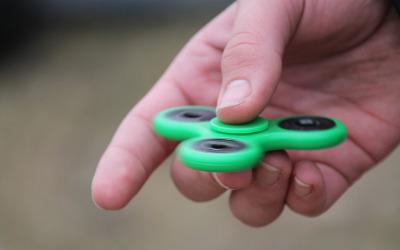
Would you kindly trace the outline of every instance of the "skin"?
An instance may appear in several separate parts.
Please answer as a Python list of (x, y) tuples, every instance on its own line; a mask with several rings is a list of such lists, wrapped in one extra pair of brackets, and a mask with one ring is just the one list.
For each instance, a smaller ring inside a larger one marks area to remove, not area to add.
[[(263, 226), (277, 219), (286, 205), (300, 214), (314, 216), (325, 212), (357, 179), (383, 159), (398, 145), (400, 138), (400, 38), (398, 34), (400, 19), (386, 1), (378, 0), (307, 0), (246, 0), (235, 3), (198, 32), (179, 54), (151, 91), (131, 110), (122, 123), (100, 161), (92, 185), (93, 199), (102, 208), (111, 210), (120, 209), (130, 201), (156, 168), (173, 150), (176, 145), (156, 136), (151, 128), (151, 120), (157, 112), (173, 106), (186, 105), (218, 105), (217, 112), (220, 119), (228, 123), (238, 123), (248, 121), (260, 114), (266, 117), (300, 114), (314, 114), (338, 118), (346, 124), (349, 135), (346, 141), (338, 147), (315, 151), (269, 152), (256, 169), (235, 173), (214, 174), (195, 171), (185, 167), (175, 158), (171, 171), (171, 176), (177, 187), (185, 196), (195, 201), (206, 201), (216, 198), (228, 189), (230, 193), (230, 208), (235, 217), (250, 226)], [(242, 97), (240, 101), (224, 103), (222, 98), (227, 91), (236, 99)], [(228, 84), (235, 80), (246, 81), (250, 84), (243, 88)]]

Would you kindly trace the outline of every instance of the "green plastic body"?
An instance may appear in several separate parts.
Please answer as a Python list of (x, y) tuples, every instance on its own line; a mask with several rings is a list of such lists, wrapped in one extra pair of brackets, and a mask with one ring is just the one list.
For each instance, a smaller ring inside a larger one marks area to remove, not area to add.
[[(325, 130), (305, 131), (291, 130), (280, 127), (279, 124), (283, 119), (287, 119), (292, 117), (286, 117), (274, 119), (266, 119), (259, 117), (254, 121), (246, 124), (234, 125), (225, 124), (215, 118), (210, 121), (195, 122), (177, 121), (172, 119), (167, 115), (171, 112), (186, 108), (214, 111), (212, 107), (198, 106), (184, 106), (165, 110), (159, 113), (154, 119), (153, 126), (156, 133), (165, 138), (177, 141), (185, 141), (177, 147), (177, 153), (181, 161), (187, 166), (191, 168), (203, 171), (216, 172), (234, 172), (243, 170), (257, 166), (264, 153), (273, 150), (313, 150), (326, 148), (335, 146), (344, 141), (346, 137), (346, 128), (338, 119), (328, 118), (335, 123), (334, 127)], [(225, 139), (238, 141), (245, 145), (243, 149), (236, 152), (212, 153), (199, 150), (194, 146), (196, 142), (204, 139)]]

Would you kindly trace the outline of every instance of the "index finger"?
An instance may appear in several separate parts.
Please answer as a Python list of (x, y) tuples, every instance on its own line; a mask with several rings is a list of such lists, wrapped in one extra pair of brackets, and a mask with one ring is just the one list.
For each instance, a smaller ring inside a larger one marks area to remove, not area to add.
[[(151, 121), (155, 114), (164, 109), (175, 106), (188, 105), (192, 104), (215, 105), (219, 88), (219, 79), (218, 84), (202, 86), (201, 81), (208, 82), (212, 76), (206, 76), (213, 73), (215, 69), (219, 71), (221, 51), (218, 44), (205, 40), (204, 32), (211, 34), (217, 42), (226, 38), (215, 39), (222, 34), (221, 30), (226, 29), (227, 25), (233, 18), (231, 6), (203, 30), (197, 34), (174, 61), (171, 66), (164, 75), (148, 94), (135, 106), (122, 122), (110, 144), (99, 162), (92, 184), (92, 196), (96, 204), (105, 209), (119, 209), (126, 205), (129, 201), (139, 190), (154, 170), (171, 152), (175, 145), (155, 135), (152, 129)], [(181, 82), (189, 79), (198, 83), (183, 86)]]

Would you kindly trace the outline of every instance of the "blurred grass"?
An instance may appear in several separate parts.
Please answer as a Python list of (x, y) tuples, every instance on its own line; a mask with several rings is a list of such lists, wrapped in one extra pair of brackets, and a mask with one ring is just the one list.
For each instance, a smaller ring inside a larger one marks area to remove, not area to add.
[(0, 184), (0, 250), (39, 249), (194, 249), (308, 249), (399, 249), (400, 213), (400, 202), (398, 194), (400, 170), (397, 165), (400, 159), (400, 151), (395, 152), (380, 166), (369, 173), (346, 194), (332, 209), (322, 216), (311, 219), (298, 216), (287, 210), (278, 221), (263, 229), (252, 229), (240, 224), (231, 216), (226, 203), (226, 196), (210, 203), (196, 204), (185, 199), (177, 192), (169, 178), (167, 165), (161, 166), (134, 201), (125, 209), (119, 212), (104, 212), (94, 207), (90, 195), (90, 183), (97, 161), (123, 116), (148, 90), (189, 37), (203, 24), (204, 20), (181, 21), (177, 20), (156, 25), (150, 24), (143, 28), (125, 26), (117, 28), (107, 27), (85, 27), (48, 30), (37, 43), (34, 50), (0, 69), (0, 157), (1, 161)]

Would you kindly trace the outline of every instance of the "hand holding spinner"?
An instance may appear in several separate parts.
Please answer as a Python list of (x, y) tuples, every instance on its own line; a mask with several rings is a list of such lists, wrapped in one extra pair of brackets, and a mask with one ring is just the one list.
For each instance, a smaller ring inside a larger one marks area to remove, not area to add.
[(273, 150), (293, 149), (306, 150), (327, 148), (332, 147), (342, 142), (346, 137), (346, 128), (339, 120), (315, 116), (298, 116), (273, 119), (266, 119), (259, 117), (249, 123), (232, 125), (223, 123), (216, 117), (214, 108), (201, 106), (183, 106), (165, 110), (157, 114), (153, 122), (153, 127), (158, 134), (171, 140), (184, 141), (177, 149), (178, 155), (183, 163), (187, 166), (194, 169), (213, 172), (236, 172), (257, 166), (265, 152)]

